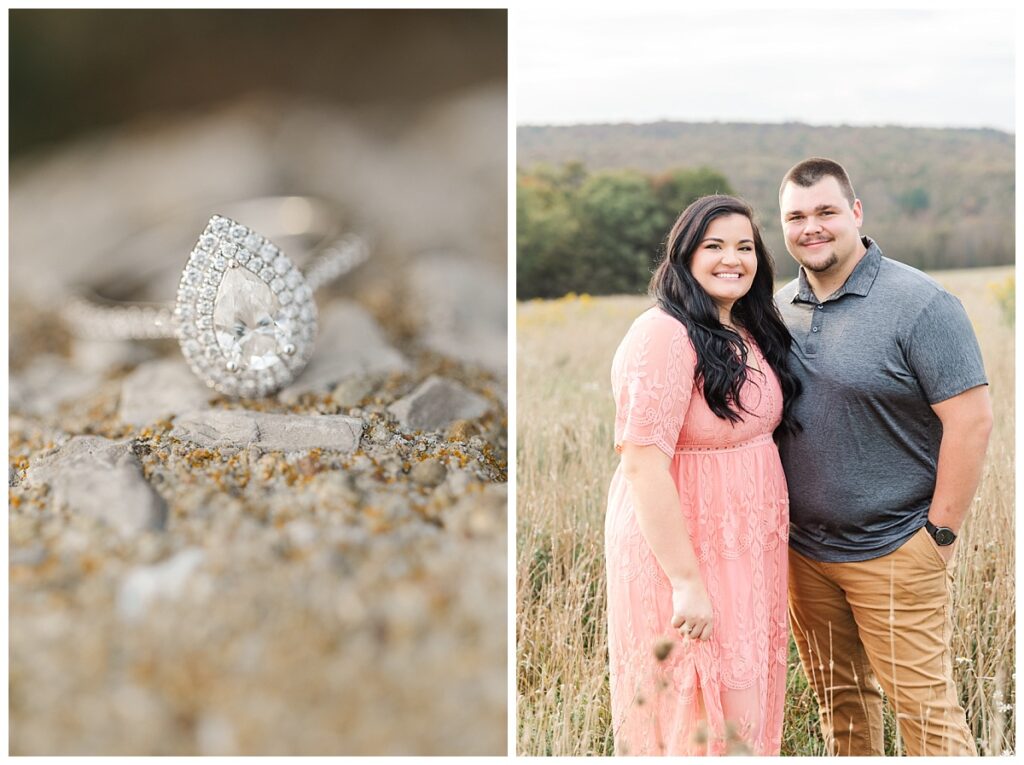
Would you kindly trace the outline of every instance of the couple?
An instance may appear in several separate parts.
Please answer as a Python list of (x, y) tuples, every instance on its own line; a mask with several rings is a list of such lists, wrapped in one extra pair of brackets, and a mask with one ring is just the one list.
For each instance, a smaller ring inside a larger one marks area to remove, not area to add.
[(977, 754), (952, 677), (950, 567), (958, 533), (979, 482), (992, 419), (984, 368), (970, 323), (959, 301), (919, 271), (884, 257), (874, 241), (859, 234), (863, 213), (844, 168), (829, 159), (812, 158), (793, 167), (782, 180), (779, 197), (785, 246), (801, 266), (798, 277), (773, 297), (772, 264), (748, 205), (728, 196), (702, 197), (683, 212), (667, 237), (666, 256), (650, 282), (657, 304), (634, 322), (614, 357), (612, 377), (616, 405), (615, 444), (622, 460), (611, 484), (606, 529), (612, 719), (617, 754), (779, 754), (787, 667), (787, 610), (804, 671), (817, 695), (825, 743), (833, 754), (883, 754), (882, 689), (895, 708), (908, 754)]

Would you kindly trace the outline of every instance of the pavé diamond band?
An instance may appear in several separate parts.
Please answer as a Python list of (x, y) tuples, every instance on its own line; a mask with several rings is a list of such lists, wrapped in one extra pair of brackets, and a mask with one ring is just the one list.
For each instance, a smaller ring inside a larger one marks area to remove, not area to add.
[[(235, 217), (214, 214), (196, 241), (180, 279), (175, 304), (129, 303), (106, 300), (94, 290), (83, 290), (65, 306), (62, 316), (77, 336), (98, 339), (176, 338), (192, 371), (209, 386), (226, 395), (247, 398), (266, 396), (293, 382), (312, 356), (317, 327), (317, 312), (313, 297), (314, 290), (358, 266), (369, 257), (369, 245), (363, 236), (338, 229), (339, 215), (323, 200), (311, 197), (267, 197), (236, 205)], [(239, 222), (246, 213), (272, 226), (275, 237), (316, 239), (309, 264), (301, 271), (273, 240)]]

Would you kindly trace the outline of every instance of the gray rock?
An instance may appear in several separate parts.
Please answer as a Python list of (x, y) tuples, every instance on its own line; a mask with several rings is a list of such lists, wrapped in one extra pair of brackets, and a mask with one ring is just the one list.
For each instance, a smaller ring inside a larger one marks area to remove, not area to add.
[(180, 552), (171, 558), (159, 564), (134, 568), (125, 577), (118, 592), (117, 601), (118, 616), (127, 621), (134, 621), (143, 616), (146, 610), (153, 601), (160, 599), (172, 599), (180, 594), (189, 578), (197, 567), (204, 561), (205, 554), (200, 548), (190, 548)]
[(249, 448), (261, 451), (296, 451), (317, 448), (345, 452), (353, 452), (358, 445), (363, 426), (361, 420), (343, 415), (302, 415), (274, 414), (244, 410), (200, 410), (180, 416), (176, 421), (172, 436), (206, 447), (232, 451)]
[(35, 485), (49, 483), (60, 475), (63, 470), (91, 467), (99, 469), (112, 469), (120, 464), (138, 460), (130, 449), (130, 441), (116, 441), (98, 436), (75, 436), (60, 446), (43, 454), (31, 463), (25, 475), (29, 483)]
[(349, 378), (341, 382), (330, 391), (333, 399), (339, 406), (351, 409), (359, 405), (366, 396), (373, 392), (375, 386), (372, 380), (368, 378)]
[(79, 369), (62, 358), (51, 354), (39, 355), (23, 372), (12, 377), (10, 387), (10, 410), (35, 416), (54, 416), (61, 404), (86, 395), (94, 390), (101, 380), (101, 376), (95, 372)]
[(460, 419), (471, 420), (480, 417), (490, 409), (490, 402), (457, 382), (432, 375), (410, 394), (391, 405), (389, 409), (398, 419), (403, 427), (425, 431), (442, 430), (453, 422)]
[(75, 366), (88, 371), (102, 374), (120, 367), (134, 367), (154, 358), (155, 352), (151, 345), (135, 341), (115, 340), (104, 340), (75, 338), (72, 347), (72, 358)]
[(214, 393), (198, 380), (181, 357), (151, 361), (141, 365), (124, 379), (122, 386), (119, 415), (123, 422), (136, 426), (148, 425), (205, 406)]
[(411, 478), (417, 483), (426, 486), (435, 486), (443, 482), (447, 474), (445, 466), (438, 459), (428, 459), (414, 465), (410, 472)]
[(416, 259), (409, 270), (411, 307), (423, 320), (422, 342), (432, 350), (442, 355), (479, 366), (498, 375), (505, 375), (507, 367), (507, 301), (506, 278), (504, 272), (492, 265), (469, 258), (439, 253), (434, 253)]
[(131, 441), (115, 441), (97, 436), (76, 436), (59, 448), (35, 460), (26, 472), (26, 481), (33, 486), (49, 485), (56, 504), (76, 513), (102, 521), (125, 535), (134, 535), (146, 530), (163, 528), (167, 513), (166, 503), (145, 480), (139, 460), (132, 450)]
[(410, 366), (403, 355), (389, 344), (377, 322), (358, 304), (348, 301), (338, 301), (329, 305), (319, 317), (319, 330), (316, 348), (310, 363), (295, 382), (279, 393), (279, 399), (285, 403), (294, 403), (303, 393), (312, 392), (326, 393), (341, 381), (351, 378), (363, 378), (407, 370)]
[(186, 413), (177, 417), (171, 436), (190, 441), (202, 447), (229, 450), (241, 449), (257, 443), (260, 437), (260, 432), (254, 418), (254, 413), (243, 410), (199, 410)]
[(302, 416), (267, 414), (260, 414), (257, 419), (260, 435), (259, 444), (265, 449), (271, 451), (287, 451), (317, 448), (346, 452), (353, 451), (357, 448), (362, 431), (363, 425), (360, 419), (339, 415), (324, 415)]

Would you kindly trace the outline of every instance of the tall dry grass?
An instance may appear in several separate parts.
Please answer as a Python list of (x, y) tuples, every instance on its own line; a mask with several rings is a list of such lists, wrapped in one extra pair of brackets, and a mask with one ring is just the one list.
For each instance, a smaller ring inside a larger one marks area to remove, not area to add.
[[(645, 298), (569, 296), (560, 300), (523, 303), (518, 309), (517, 388), (517, 639), (518, 753), (525, 755), (600, 755), (613, 753), (608, 689), (603, 536), (606, 491), (617, 460), (612, 448), (614, 410), (610, 394), (609, 370), (613, 352), (634, 317), (650, 304)], [(996, 421), (981, 487), (962, 537), (956, 573), (957, 594), (953, 642), (956, 682), (981, 754), (996, 755), (1014, 752), (1014, 415), (1013, 331), (1001, 313), (997, 294), (1012, 268), (935, 273), (935, 277), (963, 300), (979, 337), (990, 382)], [(783, 755), (823, 755), (816, 705), (791, 646), (783, 743)], [(886, 710), (887, 752), (902, 752), (891, 713)]]

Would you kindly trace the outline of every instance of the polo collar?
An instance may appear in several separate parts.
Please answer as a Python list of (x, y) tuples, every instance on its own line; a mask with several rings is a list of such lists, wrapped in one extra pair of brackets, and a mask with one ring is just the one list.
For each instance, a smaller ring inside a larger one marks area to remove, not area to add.
[[(866, 252), (842, 286), (828, 297), (827, 301), (835, 300), (844, 295), (851, 294), (867, 296), (881, 266), (882, 251), (870, 237), (864, 236), (862, 242), (866, 248)], [(798, 275), (798, 289), (791, 302), (797, 301), (813, 303), (823, 302), (816, 297), (806, 277), (805, 269), (801, 265)]]

